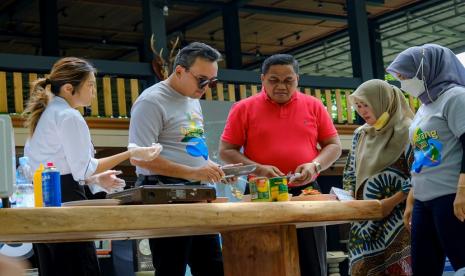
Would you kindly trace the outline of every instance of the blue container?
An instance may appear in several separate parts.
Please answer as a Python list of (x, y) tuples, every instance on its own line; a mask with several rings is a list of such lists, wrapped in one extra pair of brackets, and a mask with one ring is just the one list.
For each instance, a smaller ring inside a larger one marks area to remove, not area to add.
[(53, 163), (49, 162), (44, 170), (42, 174), (42, 185), (43, 199), (43, 203), (45, 207), (61, 207), (61, 187), (60, 172), (54, 167)]
[(455, 271), (452, 266), (448, 258), (446, 257), (444, 269), (443, 271), (446, 272), (453, 272)]

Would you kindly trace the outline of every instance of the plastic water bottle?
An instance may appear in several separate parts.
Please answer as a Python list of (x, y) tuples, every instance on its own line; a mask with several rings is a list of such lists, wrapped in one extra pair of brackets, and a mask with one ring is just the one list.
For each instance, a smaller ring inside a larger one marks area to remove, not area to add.
[(46, 167), (42, 173), (42, 183), (43, 205), (46, 207), (61, 207), (61, 184), (60, 173), (54, 166), (53, 162), (48, 162)]
[(28, 157), (22, 157), (18, 159), (20, 165), (17, 170), (16, 179), (16, 207), (20, 208), (21, 207), (34, 207), (34, 190), (32, 182), (32, 172), (31, 168), (28, 163), (29, 160)]
[(13, 188), (13, 193), (9, 198), (10, 209), (11, 208), (16, 208), (16, 199), (17, 195), (16, 194), (17, 190), (17, 186), (16, 183), (14, 183)]

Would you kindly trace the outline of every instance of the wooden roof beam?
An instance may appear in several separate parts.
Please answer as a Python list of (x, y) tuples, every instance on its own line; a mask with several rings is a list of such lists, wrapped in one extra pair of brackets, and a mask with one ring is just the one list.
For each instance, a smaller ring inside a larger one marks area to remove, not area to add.
[(344, 16), (329, 14), (310, 12), (295, 10), (291, 9), (275, 8), (259, 6), (250, 5), (246, 5), (241, 8), (241, 12), (247, 12), (259, 14), (263, 14), (279, 16), (292, 17), (297, 17), (301, 19), (323, 20), (339, 22), (348, 22), (346, 16)]
[[(171, 0), (170, 3), (173, 4), (185, 5), (196, 6), (203, 5), (201, 6), (207, 7), (207, 11), (198, 16), (191, 20), (173, 29), (168, 31), (168, 37), (172, 37), (172, 36), (185, 31), (189, 29), (192, 29), (210, 21), (222, 15), (222, 9), (226, 3), (222, 3), (211, 1), (184, 0)], [(239, 8), (247, 3), (251, 0), (232, 0), (230, 3), (234, 5)]]

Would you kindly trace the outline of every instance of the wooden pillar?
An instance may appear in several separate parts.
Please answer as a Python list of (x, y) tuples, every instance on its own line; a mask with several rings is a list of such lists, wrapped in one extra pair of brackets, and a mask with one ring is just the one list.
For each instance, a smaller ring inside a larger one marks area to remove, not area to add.
[(241, 69), (242, 65), (241, 40), (240, 33), (239, 12), (237, 7), (233, 2), (232, 4), (226, 5), (223, 9), (223, 29), (224, 37), (225, 53), (226, 67), (229, 69)]
[(59, 56), (59, 46), (58, 29), (57, 6), (57, 0), (40, 0), (39, 3), (40, 25), (41, 31), (41, 36), (42, 56)]
[(346, 0), (348, 13), (348, 25), (350, 41), (353, 73), (354, 77), (361, 78), (363, 82), (374, 78), (373, 69), (372, 52), (370, 40), (367, 14), (366, 16), (365, 0), (360, 0), (354, 1), (350, 0)]
[(379, 23), (374, 20), (369, 20), (368, 22), (369, 30), (369, 34), (371, 53), (374, 79), (375, 78), (384, 80), (386, 72), (385, 72), (383, 59), (382, 48), (382, 40)]
[(222, 232), (223, 244), (224, 276), (238, 276), (236, 275), (249, 276), (263, 275), (272, 276), (300, 276), (299, 260), (296, 229), (295, 225), (279, 225), (224, 232)]
[[(162, 51), (162, 56), (167, 60), (168, 55), (166, 31), (165, 21), (165, 17), (163, 13), (163, 6), (161, 1), (157, 0), (141, 0), (142, 8), (143, 30), (144, 34), (143, 45), (139, 47), (140, 56), (141, 62), (152, 62), (154, 55), (152, 51), (150, 46), (151, 42), (151, 36), (154, 35), (155, 42), (154, 45), (156, 51), (158, 52)], [(154, 77), (147, 77), (146, 80), (149, 86), (158, 81), (154, 73)]]
[(143, 52), (142, 57), (144, 62), (151, 62), (153, 58), (153, 54), (150, 47), (150, 43), (152, 34), (154, 35), (155, 41), (155, 47), (157, 51), (163, 50), (162, 54), (165, 59), (168, 56), (166, 30), (165, 21), (165, 17), (163, 13), (163, 6), (159, 0), (142, 0), (142, 12), (144, 37), (143, 42), (143, 46), (142, 48)]

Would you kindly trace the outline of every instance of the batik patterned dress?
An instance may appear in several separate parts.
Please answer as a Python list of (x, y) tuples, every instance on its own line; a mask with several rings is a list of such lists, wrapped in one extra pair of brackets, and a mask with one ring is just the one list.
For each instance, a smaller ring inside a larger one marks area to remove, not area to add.
[[(390, 215), (381, 220), (375, 220), (356, 222), (352, 223), (349, 236), (349, 258), (350, 272), (352, 276), (359, 275), (412, 275), (410, 252), (410, 235), (403, 225), (403, 213), (405, 209), (405, 203), (401, 203), (394, 208)], [(356, 200), (380, 200), (395, 195), (399, 190), (407, 194), (410, 188), (410, 177), (406, 159), (403, 155), (398, 161), (382, 171), (368, 178), (357, 191)], [(356, 160), (354, 155), (360, 136), (360, 131), (356, 131), (354, 137), (351, 150), (349, 154), (343, 175), (343, 182), (345, 190), (355, 191), (356, 175)], [(372, 158), (382, 158), (381, 156), (377, 157), (373, 156)]]

